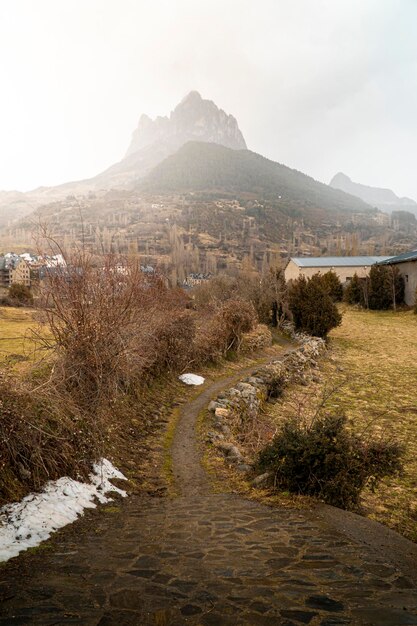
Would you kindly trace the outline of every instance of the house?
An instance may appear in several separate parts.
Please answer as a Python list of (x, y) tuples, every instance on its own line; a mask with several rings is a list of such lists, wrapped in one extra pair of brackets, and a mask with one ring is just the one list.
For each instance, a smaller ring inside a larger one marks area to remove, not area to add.
[(382, 264), (397, 267), (400, 273), (404, 278), (405, 288), (404, 299), (406, 304), (410, 306), (414, 306), (416, 302), (417, 276), (417, 249), (415, 251), (404, 253), (381, 262)]
[(329, 271), (334, 271), (342, 283), (349, 282), (355, 273), (360, 277), (366, 277), (369, 273), (370, 267), (379, 262), (385, 261), (391, 258), (386, 256), (354, 256), (326, 257), (291, 257), (286, 266), (284, 273), (286, 281), (294, 280), (302, 276), (309, 278), (318, 273), (323, 274)]
[(197, 286), (209, 281), (211, 277), (210, 273), (206, 274), (202, 273), (189, 273), (184, 280), (182, 285), (184, 289), (189, 289)]
[(0, 296), (5, 296), (10, 286), (17, 283), (30, 287), (31, 283), (30, 266), (26, 260), (12, 253), (9, 253), (3, 256), (0, 256)]

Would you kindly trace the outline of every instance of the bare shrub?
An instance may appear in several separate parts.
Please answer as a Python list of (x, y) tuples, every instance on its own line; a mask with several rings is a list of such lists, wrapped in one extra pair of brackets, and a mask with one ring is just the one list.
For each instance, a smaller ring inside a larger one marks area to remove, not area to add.
[(90, 426), (67, 396), (64, 407), (56, 395), (52, 393), (35, 394), (32, 389), (17, 381), (16, 377), (0, 372), (0, 504), (22, 497), (27, 489), (39, 489), (46, 480), (55, 479), (63, 475), (78, 476), (87, 474), (90, 459), (95, 457), (96, 437)]
[(186, 357), (184, 349), (192, 339), (192, 324), (188, 320), (190, 314), (185, 309), (185, 302), (170, 292), (158, 276), (147, 276), (142, 273), (138, 264), (110, 255), (97, 259), (81, 253), (70, 258), (65, 267), (57, 268), (49, 275), (42, 293), (48, 323), (52, 333), (57, 357), (54, 378), (76, 397), (77, 403), (90, 411), (102, 404), (107, 403), (146, 375), (159, 375), (164, 368), (171, 370), (182, 365)]
[(260, 322), (277, 326), (278, 320), (283, 317), (287, 308), (287, 291), (282, 270), (272, 268), (263, 275), (259, 274), (241, 273), (236, 276), (219, 275), (194, 290), (194, 296), (197, 309), (210, 307), (215, 308), (231, 300), (236, 300), (250, 303), (253, 307)]
[(238, 300), (229, 300), (218, 305), (214, 312), (209, 311), (201, 312), (198, 319), (194, 348), (194, 357), (196, 362), (200, 363), (217, 361), (219, 358), (227, 356), (231, 352), (239, 352), (244, 333), (249, 332), (256, 325), (256, 314), (251, 304)]

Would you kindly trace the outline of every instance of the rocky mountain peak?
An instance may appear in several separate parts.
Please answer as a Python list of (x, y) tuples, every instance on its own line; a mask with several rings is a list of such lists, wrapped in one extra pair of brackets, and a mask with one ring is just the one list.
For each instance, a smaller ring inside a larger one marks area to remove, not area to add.
[(183, 98), (178, 106), (180, 106), (183, 104), (191, 102), (198, 102), (202, 100), (202, 98), (199, 92), (194, 90), (192, 91), (191, 91)]
[(134, 132), (126, 156), (133, 155), (139, 151), (161, 143), (175, 150), (179, 148), (188, 141), (198, 141), (216, 143), (234, 149), (246, 149), (246, 144), (235, 118), (217, 107), (213, 101), (203, 99), (197, 91), (191, 91), (181, 101), (171, 113), (169, 117), (158, 117), (153, 120), (148, 115), (142, 115), (139, 120), (138, 127)]

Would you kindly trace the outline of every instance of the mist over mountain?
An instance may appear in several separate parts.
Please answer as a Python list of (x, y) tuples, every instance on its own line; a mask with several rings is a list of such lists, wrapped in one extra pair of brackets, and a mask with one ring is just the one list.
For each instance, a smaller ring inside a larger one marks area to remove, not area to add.
[(84, 241), (90, 248), (115, 245), (123, 253), (131, 248), (147, 255), (152, 246), (152, 262), (169, 264), (173, 246), (191, 246), (194, 253), (205, 259), (212, 257), (212, 267), (239, 266), (251, 250), (257, 262), (267, 253), (279, 258), (292, 253), (312, 254), (376, 250), (384, 253), (386, 247), (401, 251), (415, 239), (416, 226), (400, 215), (394, 224), (387, 223), (375, 207), (359, 197), (317, 181), (303, 173), (248, 150), (236, 119), (193, 91), (188, 94), (168, 116), (154, 119), (142, 115), (123, 159), (95, 177), (54, 187), (41, 187), (29, 193), (0, 192), (0, 230), (14, 242), (31, 243), (34, 224), (39, 221), (50, 226), (57, 236), (69, 240)]
[(205, 99), (196, 91), (191, 91), (175, 108), (169, 117), (158, 117), (154, 120), (144, 114), (140, 118), (137, 129), (133, 132), (132, 140), (125, 156), (129, 156), (158, 142), (162, 141), (176, 149), (188, 141), (194, 140), (219, 144), (234, 149), (246, 149), (246, 144), (235, 118), (217, 107), (213, 101)]
[(417, 213), (417, 204), (413, 199), (405, 197), (398, 197), (392, 190), (385, 188), (381, 188), (369, 186), (352, 181), (347, 175), (340, 172), (332, 178), (329, 184), (332, 188), (338, 189), (356, 196), (360, 198), (372, 206), (379, 208), (380, 210), (390, 212), (400, 210), (404, 210)]
[(237, 150), (246, 149), (246, 143), (235, 118), (222, 110), (211, 100), (203, 99), (197, 91), (191, 91), (175, 108), (168, 117), (157, 117), (154, 121), (146, 115), (141, 116), (124, 158), (93, 178), (70, 182), (54, 187), (40, 187), (27, 193), (15, 192), (0, 192), (0, 227), (9, 221), (27, 214), (40, 205), (61, 200), (70, 195), (81, 195), (111, 189), (132, 189), (137, 180), (149, 173), (153, 167), (175, 152), (188, 141), (212, 142)]

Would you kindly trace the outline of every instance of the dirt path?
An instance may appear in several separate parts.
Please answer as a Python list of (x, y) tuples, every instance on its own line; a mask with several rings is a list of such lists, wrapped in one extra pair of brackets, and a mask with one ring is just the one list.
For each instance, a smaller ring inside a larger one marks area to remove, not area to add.
[[(198, 396), (183, 408), (180, 419), (177, 425), (172, 446), (172, 456), (174, 476), (182, 496), (187, 497), (197, 495), (207, 494), (210, 490), (207, 477), (201, 465), (199, 451), (196, 444), (195, 431), (196, 419), (202, 409), (204, 409), (218, 392), (231, 386), (238, 380), (254, 371), (261, 364), (265, 364), (278, 358), (278, 354), (273, 357), (268, 357), (259, 362), (257, 366), (252, 365), (241, 369), (228, 377), (224, 377), (204, 388)], [(288, 347), (280, 353), (286, 354), (295, 348)]]
[[(67, 537), (58, 548), (30, 558), (24, 571), (8, 566), (0, 570), (0, 591), (3, 595), (0, 624), (40, 624), (44, 626), (61, 624), (100, 625), (213, 625), (294, 626), (302, 624), (329, 626), (340, 624), (391, 626), (417, 623), (417, 590), (406, 557), (407, 549), (412, 555), (415, 547), (401, 538), (394, 548), (398, 558), (388, 558), (390, 541), (398, 537), (392, 533), (384, 536), (385, 548), (375, 541), (375, 525), (352, 531), (356, 517), (343, 514), (332, 519), (327, 513), (271, 508), (232, 494), (213, 494), (199, 462), (195, 439), (195, 424), (198, 414), (213, 394), (237, 379), (236, 375), (204, 386), (200, 395), (183, 408), (172, 447), (173, 470), (181, 495), (176, 498), (148, 498), (133, 496), (123, 503), (120, 512), (97, 518), (97, 526), (81, 536)], [(240, 376), (252, 371), (253, 367), (240, 371)]]

